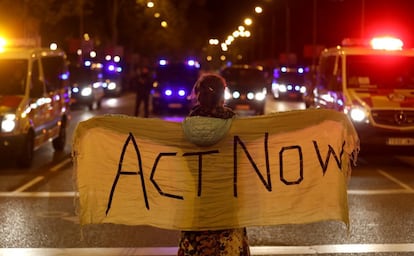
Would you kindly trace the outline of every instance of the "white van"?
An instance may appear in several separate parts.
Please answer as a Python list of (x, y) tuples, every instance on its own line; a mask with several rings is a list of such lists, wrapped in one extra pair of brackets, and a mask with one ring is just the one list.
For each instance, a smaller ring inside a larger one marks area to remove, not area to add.
[(396, 38), (385, 37), (374, 39), (368, 42), (345, 40), (341, 46), (324, 50), (321, 54), (315, 83), (313, 91), (315, 107), (334, 109), (348, 114), (358, 132), (362, 144), (378, 146), (387, 146), (407, 148), (414, 146), (414, 49), (404, 49), (402, 41)]
[(66, 54), (60, 50), (53, 50), (35, 47), (23, 47), (11, 48), (5, 47), (0, 49), (0, 122), (1, 126), (0, 141), (0, 148), (2, 156), (7, 152), (17, 157), (17, 164), (21, 167), (30, 167), (35, 150), (50, 141), (54, 149), (61, 152), (64, 148), (66, 143), (66, 129), (69, 119), (69, 106), (70, 98), (68, 86), (68, 74)]

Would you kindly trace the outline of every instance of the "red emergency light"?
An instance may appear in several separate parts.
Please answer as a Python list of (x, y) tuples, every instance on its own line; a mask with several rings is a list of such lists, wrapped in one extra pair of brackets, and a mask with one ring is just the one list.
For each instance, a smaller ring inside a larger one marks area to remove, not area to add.
[(379, 37), (373, 38), (370, 42), (370, 44), (373, 49), (380, 50), (401, 50), (403, 47), (403, 43), (401, 39), (392, 37), (384, 36), (386, 37)]

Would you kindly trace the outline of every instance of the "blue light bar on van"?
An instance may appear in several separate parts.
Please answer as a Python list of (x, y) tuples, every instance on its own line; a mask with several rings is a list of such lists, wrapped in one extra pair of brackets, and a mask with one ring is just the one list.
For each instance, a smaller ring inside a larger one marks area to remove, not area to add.
[(60, 78), (62, 80), (67, 80), (69, 77), (69, 72), (67, 72), (62, 74), (61, 73)]

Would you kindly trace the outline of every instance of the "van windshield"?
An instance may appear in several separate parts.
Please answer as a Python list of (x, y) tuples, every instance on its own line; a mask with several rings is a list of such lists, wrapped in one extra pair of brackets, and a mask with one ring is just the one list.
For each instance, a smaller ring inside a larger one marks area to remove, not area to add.
[(0, 95), (23, 95), (25, 92), (25, 84), (27, 76), (28, 68), (28, 60), (6, 59), (0, 59)]
[(266, 87), (267, 83), (266, 77), (267, 77), (265, 72), (261, 70), (254, 68), (233, 67), (229, 67), (222, 70), (221, 74), (224, 78), (226, 80), (227, 86), (230, 90), (239, 90), (244, 91), (253, 89), (254, 90), (261, 90)]
[(70, 81), (73, 83), (89, 83), (96, 82), (98, 79), (99, 73), (94, 70), (87, 68), (71, 66), (69, 68), (70, 77)]
[(304, 74), (303, 74), (296, 72), (279, 72), (277, 77), (275, 77), (276, 81), (280, 83), (288, 83), (299, 84), (303, 84), (304, 82)]
[(357, 56), (347, 56), (346, 62), (348, 87), (351, 88), (361, 88), (384, 89), (414, 89), (414, 56), (379, 55), (361, 55)]
[(265, 81), (265, 73), (262, 71), (258, 69), (250, 68), (235, 68), (229, 67), (231, 68), (226, 68), (222, 73), (223, 77), (225, 78), (227, 82), (237, 82), (250, 83), (252, 82), (259, 83), (263, 84)]
[(182, 83), (191, 87), (197, 81), (199, 74), (198, 68), (197, 68), (180, 63), (178, 64), (170, 64), (165, 66), (161, 66), (157, 67), (156, 72), (156, 77), (157, 81), (161, 82), (178, 83)]

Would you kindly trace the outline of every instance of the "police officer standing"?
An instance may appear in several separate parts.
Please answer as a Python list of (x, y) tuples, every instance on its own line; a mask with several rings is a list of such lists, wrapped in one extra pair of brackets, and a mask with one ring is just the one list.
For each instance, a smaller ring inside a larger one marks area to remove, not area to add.
[(136, 88), (136, 100), (134, 116), (139, 116), (141, 105), (142, 102), (144, 104), (143, 109), (144, 107), (144, 117), (149, 117), (149, 100), (152, 87), (153, 80), (152, 77), (150, 70), (146, 67), (142, 67), (139, 71), (134, 80)]

